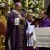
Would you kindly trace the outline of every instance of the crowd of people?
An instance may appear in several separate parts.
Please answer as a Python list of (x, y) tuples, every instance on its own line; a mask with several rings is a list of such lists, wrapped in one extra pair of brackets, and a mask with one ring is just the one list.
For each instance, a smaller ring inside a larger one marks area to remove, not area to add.
[[(8, 49), (15, 50), (42, 50), (46, 49), (44, 50), (50, 49), (50, 48), (41, 47), (43, 48), (39, 47), (37, 47), (36, 44), (37, 40), (36, 42), (36, 36), (34, 30), (35, 28), (40, 27), (50, 27), (50, 19), (48, 17), (47, 12), (44, 11), (46, 10), (41, 10), (40, 15), (39, 13), (39, 17), (35, 18), (33, 18), (33, 13), (32, 12), (28, 12), (26, 17), (25, 18), (25, 14), (26, 13), (22, 12), (21, 13), (22, 5), (20, 2), (16, 2), (15, 5), (15, 9), (10, 12), (7, 18), (7, 23), (6, 36), (5, 40), (6, 50), (10, 50)], [(30, 34), (28, 30), (28, 29), (32, 24), (33, 26), (33, 30)], [(9, 46), (8, 41), (10, 37), (10, 49)]]

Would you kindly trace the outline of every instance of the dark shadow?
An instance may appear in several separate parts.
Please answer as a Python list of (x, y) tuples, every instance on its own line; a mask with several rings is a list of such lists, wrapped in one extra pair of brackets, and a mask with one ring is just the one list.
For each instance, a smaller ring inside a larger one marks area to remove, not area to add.
[(47, 8), (47, 14), (50, 19), (50, 2)]
[(13, 3), (19, 2), (19, 0), (12, 0), (15, 2)]

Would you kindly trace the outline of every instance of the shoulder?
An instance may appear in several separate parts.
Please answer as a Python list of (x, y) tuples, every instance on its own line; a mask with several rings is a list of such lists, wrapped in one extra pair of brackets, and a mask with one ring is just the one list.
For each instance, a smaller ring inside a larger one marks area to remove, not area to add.
[(48, 23), (50, 23), (50, 19), (48, 18), (47, 17), (45, 21)]
[(13, 16), (14, 12), (12, 11), (7, 15), (9, 16)]
[(14, 16), (12, 17), (17, 16), (17, 12), (16, 14), (13, 9), (8, 15), (9, 17)]
[(48, 18), (46, 18), (46, 21), (50, 21), (50, 19)]

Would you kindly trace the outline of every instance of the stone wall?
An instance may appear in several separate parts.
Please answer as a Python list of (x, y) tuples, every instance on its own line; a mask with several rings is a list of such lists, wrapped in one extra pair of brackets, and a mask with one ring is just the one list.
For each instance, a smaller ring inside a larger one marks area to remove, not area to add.
[(47, 11), (47, 8), (50, 2), (50, 0), (45, 0), (45, 1), (44, 5), (45, 3), (44, 7)]

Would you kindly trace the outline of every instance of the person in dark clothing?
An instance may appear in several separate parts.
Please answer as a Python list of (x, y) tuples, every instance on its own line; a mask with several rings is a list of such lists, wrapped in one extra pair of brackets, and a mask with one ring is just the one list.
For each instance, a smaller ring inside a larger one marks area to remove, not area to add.
[(21, 3), (17, 2), (15, 4), (15, 10), (12, 10), (8, 16), (7, 23), (7, 25), (6, 38), (5, 40), (6, 50), (9, 50), (8, 42), (9, 36), (10, 38), (10, 49), (13, 50), (26, 50), (27, 40), (26, 35), (25, 22), (24, 14), (21, 12), (22, 7)]

